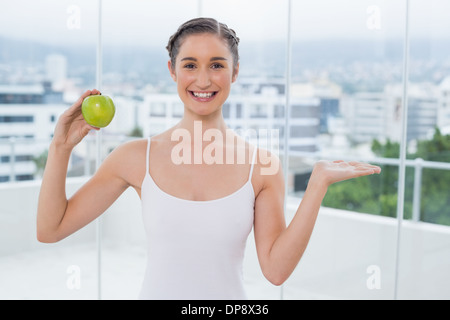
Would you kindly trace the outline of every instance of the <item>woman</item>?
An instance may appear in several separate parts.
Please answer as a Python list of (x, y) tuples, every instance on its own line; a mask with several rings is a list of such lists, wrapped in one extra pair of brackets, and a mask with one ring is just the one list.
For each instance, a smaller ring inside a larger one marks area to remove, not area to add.
[[(100, 94), (98, 90), (87, 91), (58, 120), (50, 147), (39, 199), (37, 222), (37, 235), (40, 242), (56, 242), (78, 230), (99, 216), (129, 187), (133, 187), (141, 198), (144, 222), (148, 238), (148, 263), (140, 298), (148, 299), (245, 299), (242, 281), (242, 261), (247, 237), (253, 226), (258, 259), (263, 273), (273, 285), (280, 285), (288, 278), (298, 263), (306, 247), (313, 229), (320, 205), (328, 187), (335, 182), (381, 172), (379, 167), (357, 162), (319, 161), (314, 167), (306, 192), (292, 222), (286, 227), (283, 209), (284, 193), (283, 175), (281, 168), (269, 174), (262, 174), (267, 162), (266, 152), (247, 143), (232, 133), (232, 138), (222, 142), (217, 137), (207, 144), (203, 143), (208, 130), (230, 137), (221, 109), (239, 72), (238, 37), (227, 26), (209, 18), (197, 18), (184, 23), (170, 39), (167, 47), (170, 57), (168, 67), (184, 106), (184, 116), (176, 126), (152, 138), (128, 142), (116, 148), (104, 161), (94, 176), (68, 200), (65, 193), (65, 181), (69, 157), (72, 150), (93, 128), (84, 121), (80, 110), (83, 99), (92, 94)], [(237, 157), (229, 157), (225, 163), (202, 161), (207, 148), (212, 148), (217, 152), (234, 155), (243, 150), (249, 155), (244, 162), (234, 161)], [(278, 157), (269, 154), (270, 165), (280, 168)], [(181, 157), (195, 161), (177, 161)]]

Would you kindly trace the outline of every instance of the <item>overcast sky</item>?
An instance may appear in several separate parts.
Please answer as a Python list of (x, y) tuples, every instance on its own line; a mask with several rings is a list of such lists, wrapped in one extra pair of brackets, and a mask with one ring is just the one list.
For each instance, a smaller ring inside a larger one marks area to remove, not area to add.
[[(151, 44), (157, 46), (165, 45), (169, 37), (181, 23), (200, 14), (216, 18), (235, 29), (242, 41), (248, 40), (285, 39), (288, 1), (283, 0), (103, 0), (103, 31), (104, 43), (125, 44)], [(395, 37), (402, 36), (404, 32), (404, 18), (405, 0), (370, 1), (366, 0), (292, 0), (292, 35), (294, 39), (321, 39), (329, 37)], [(0, 36), (64, 44), (95, 43), (97, 35), (98, 12), (97, 1), (89, 0), (0, 0)], [(411, 0), (411, 36), (440, 37), (450, 38), (450, 0)]]

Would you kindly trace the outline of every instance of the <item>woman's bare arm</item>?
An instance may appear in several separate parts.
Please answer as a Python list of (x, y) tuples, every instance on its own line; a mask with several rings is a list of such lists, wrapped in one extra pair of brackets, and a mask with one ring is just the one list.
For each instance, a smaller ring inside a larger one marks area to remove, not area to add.
[(53, 139), (49, 148), (48, 157), (40, 191), (37, 214), (37, 239), (42, 242), (56, 242), (66, 237), (90, 222), (104, 212), (129, 185), (124, 179), (117, 165), (124, 153), (123, 148), (117, 148), (102, 164), (94, 176), (69, 199), (67, 199), (65, 187), (68, 163), (72, 150), (88, 133), (93, 127), (89, 126), (84, 120), (81, 113), (81, 104), (84, 98), (92, 94), (100, 94), (97, 90), (85, 92), (76, 103), (64, 112), (58, 121)]
[(309, 242), (322, 201), (330, 185), (340, 181), (380, 172), (380, 168), (365, 163), (336, 161), (318, 161), (314, 168), (302, 201), (288, 227), (285, 226), (285, 220), (283, 208), (284, 196), (284, 179), (280, 169), (277, 174), (265, 177), (265, 185), (258, 195), (255, 204), (255, 239), (258, 257), (263, 273), (270, 282), (276, 285), (281, 285), (291, 274), (300, 260)]

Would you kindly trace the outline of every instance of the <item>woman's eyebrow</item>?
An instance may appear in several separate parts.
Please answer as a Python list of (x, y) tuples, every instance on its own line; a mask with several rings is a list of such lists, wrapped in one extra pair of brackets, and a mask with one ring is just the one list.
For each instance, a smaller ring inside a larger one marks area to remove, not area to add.
[[(219, 60), (226, 61), (227, 59), (223, 57), (213, 57), (209, 60), (212, 61), (217, 61)], [(185, 60), (194, 61), (198, 61), (197, 58), (191, 57), (185, 57), (180, 60), (182, 61), (187, 61)]]
[(193, 61), (197, 61), (197, 59), (192, 57), (184, 57), (186, 58), (182, 58), (181, 61), (189, 60)]
[(212, 61), (222, 60), (226, 61), (227, 59), (223, 57), (213, 57), (209, 60)]

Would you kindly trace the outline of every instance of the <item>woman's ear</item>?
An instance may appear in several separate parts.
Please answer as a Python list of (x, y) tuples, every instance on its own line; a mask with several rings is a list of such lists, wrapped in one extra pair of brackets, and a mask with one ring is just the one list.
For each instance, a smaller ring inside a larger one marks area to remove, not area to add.
[(237, 78), (239, 71), (239, 62), (236, 67), (234, 69), (232, 77), (232, 83), (234, 83), (237, 79)]
[(172, 63), (170, 59), (168, 62), (168, 66), (170, 74), (172, 78), (176, 83), (177, 79), (176, 81), (177, 77), (176, 79), (176, 73), (172, 65)]

